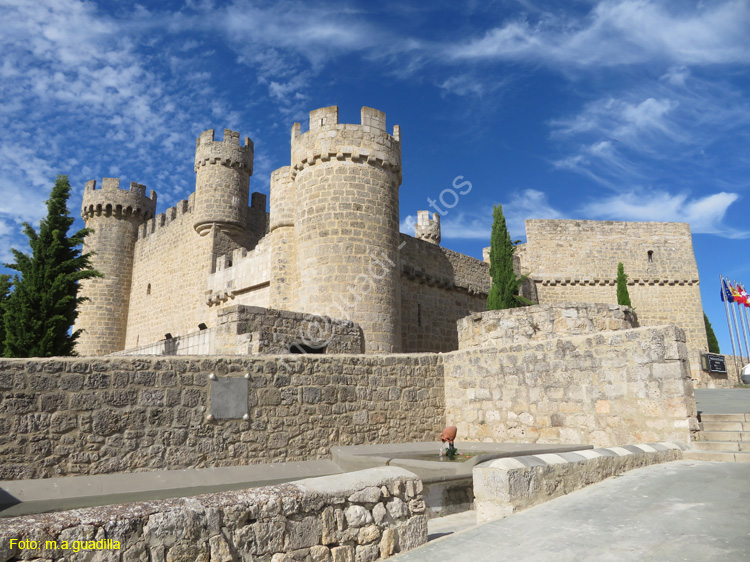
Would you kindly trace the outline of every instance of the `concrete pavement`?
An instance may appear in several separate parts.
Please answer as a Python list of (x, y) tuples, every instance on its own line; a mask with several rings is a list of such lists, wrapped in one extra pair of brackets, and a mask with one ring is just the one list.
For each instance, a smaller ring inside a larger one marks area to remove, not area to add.
[(739, 388), (735, 389), (695, 389), (695, 394), (697, 409), (699, 413), (713, 414), (721, 414), (744, 413), (750, 412), (750, 389)]
[[(445, 560), (480, 562), (511, 561), (660, 561), (729, 561), (750, 559), (750, 464), (678, 461), (635, 470), (506, 518), (458, 532), (431, 542), (426, 546), (391, 558), (395, 562), (430, 562)], [(431, 521), (430, 531), (433, 538), (450, 528), (449, 517), (455, 517), (459, 525), (469, 525), (466, 513)]]

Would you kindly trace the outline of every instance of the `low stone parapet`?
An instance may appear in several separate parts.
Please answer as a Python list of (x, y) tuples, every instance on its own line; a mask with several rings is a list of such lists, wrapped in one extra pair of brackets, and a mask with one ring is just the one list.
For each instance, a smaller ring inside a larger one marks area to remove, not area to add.
[(629, 307), (611, 304), (595, 303), (555, 303), (501, 310), (497, 310), (475, 313), (459, 320), (457, 324), (458, 332), (459, 350), (491, 346), (517, 344), (563, 337), (631, 329), (639, 326), (635, 312)]
[(680, 443), (662, 442), (552, 454), (546, 454), (497, 459), (476, 466), (473, 470), (474, 492), (478, 523), (506, 517), (512, 514), (633, 469), (681, 459), (687, 446)]
[(341, 562), (359, 561), (370, 562), (421, 546), (427, 541), (427, 525), (421, 482), (413, 473), (397, 467), (380, 467), (347, 474), (303, 480), (294, 483), (191, 497), (82, 509), (49, 514), (20, 517), (5, 520), (0, 531), (0, 562), (19, 559), (24, 560), (210, 560), (215, 561), (250, 560), (256, 562), (290, 562), (300, 560)]

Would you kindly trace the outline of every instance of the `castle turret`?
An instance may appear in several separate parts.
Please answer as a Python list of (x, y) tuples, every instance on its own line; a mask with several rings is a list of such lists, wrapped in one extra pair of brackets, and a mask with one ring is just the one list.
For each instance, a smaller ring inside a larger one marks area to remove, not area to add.
[(206, 235), (213, 225), (230, 234), (241, 232), (246, 227), (249, 190), (249, 179), (252, 174), (254, 149), (252, 141), (245, 137), (244, 146), (240, 146), (239, 133), (225, 128), (223, 141), (214, 141), (214, 130), (207, 130), (201, 134), (196, 143), (195, 170), (196, 174), (195, 217), (194, 228), (201, 235)]
[(150, 198), (146, 196), (146, 187), (131, 181), (130, 191), (119, 189), (120, 179), (104, 178), (101, 189), (96, 189), (96, 181), (87, 182), (83, 193), (82, 217), (87, 227), (94, 231), (85, 238), (84, 252), (94, 252), (91, 265), (105, 276), (81, 281), (80, 295), (89, 299), (81, 304), (74, 329), (84, 329), (75, 350), (81, 355), (103, 355), (124, 349), (130, 295), (134, 248), (139, 225), (154, 217), (156, 205), (156, 193), (152, 191)]
[(386, 132), (385, 113), (364, 106), (361, 111), (361, 125), (338, 124), (338, 108), (334, 106), (310, 111), (310, 129), (304, 135), (298, 122), (292, 128), (291, 178), (294, 182), (295, 198), (294, 228), (297, 251), (297, 266), (301, 274), (295, 310), (351, 320), (362, 326), (367, 353), (386, 353), (399, 351), (401, 343), (399, 308), (400, 301), (399, 228), (398, 189), (401, 183), (401, 148), (399, 127), (395, 126), (392, 136)]
[(433, 213), (430, 219), (430, 211), (418, 211), (417, 216), (417, 222), (415, 226), (415, 237), (433, 244), (439, 245), (441, 240), (440, 215), (437, 213)]
[(269, 232), (272, 246), (271, 263), (270, 304), (271, 308), (286, 310), (293, 310), (298, 280), (296, 264), (296, 256), (294, 224), (294, 207), (295, 203), (294, 184), (290, 176), (290, 167), (286, 166), (278, 169), (271, 174), (270, 183), (270, 223)]

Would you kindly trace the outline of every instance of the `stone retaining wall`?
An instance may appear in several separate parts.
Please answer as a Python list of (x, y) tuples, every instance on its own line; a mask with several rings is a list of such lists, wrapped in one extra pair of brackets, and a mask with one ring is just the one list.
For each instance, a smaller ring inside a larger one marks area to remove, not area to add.
[(690, 441), (690, 430), (697, 430), (697, 414), (688, 366), (684, 331), (674, 326), (633, 329), (471, 349), (443, 355), (446, 404), (446, 424), (458, 426), (458, 436), (471, 441), (554, 443), (585, 443), (597, 446), (607, 446), (650, 441)]
[(665, 442), (634, 445), (623, 447), (606, 448), (556, 454), (545, 454), (492, 460), (477, 466), (473, 469), (474, 492), (478, 524), (504, 517), (630, 470), (658, 463), (668, 462), (681, 459), (685, 445)]
[[(286, 355), (258, 357), (118, 358), (12, 359), (0, 361), (0, 480), (167, 469), (211, 467), (328, 458), (330, 446), (433, 440), (442, 430), (444, 411), (442, 369), (439, 355), (359, 356)], [(210, 395), (209, 374), (214, 373), (221, 378), (247, 378), (249, 419), (207, 420)]]
[[(225, 562), (240, 560), (258, 562), (370, 562), (421, 546), (427, 541), (427, 522), (421, 482), (414, 474), (398, 467), (381, 467), (353, 473), (305, 480), (288, 484), (184, 498), (91, 508), (4, 520), (0, 536), (0, 562), (15, 560), (86, 560), (111, 561), (160, 560), (165, 561), (199, 560)], [(99, 545), (120, 547), (96, 552), (75, 549), (74, 541), (107, 541)], [(37, 541), (37, 549), (10, 548), (11, 539)]]

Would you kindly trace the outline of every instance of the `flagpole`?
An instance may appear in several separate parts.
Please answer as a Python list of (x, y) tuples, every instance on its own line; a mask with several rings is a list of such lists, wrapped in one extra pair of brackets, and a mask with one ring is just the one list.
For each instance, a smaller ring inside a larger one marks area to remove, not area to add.
[[(738, 314), (739, 318), (739, 323), (742, 329), (745, 344), (745, 348), (746, 356), (750, 362), (750, 349), (748, 346), (748, 339), (746, 330), (745, 325), (743, 322), (743, 318), (742, 311), (744, 308), (744, 303), (740, 303), (738, 302), (739, 310)], [(735, 279), (735, 287), (739, 286)], [(740, 289), (737, 290), (740, 291)]]
[(721, 291), (722, 301), (724, 302), (727, 319), (731, 345), (732, 349), (733, 358), (736, 372), (739, 380), (741, 383), (741, 375), (740, 370), (737, 365), (737, 356), (736, 354), (730, 318), (729, 307), (725, 282), (723, 276), (720, 275), (721, 285)]

